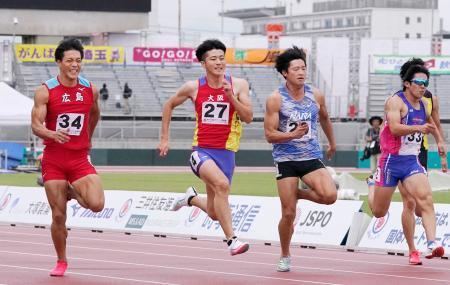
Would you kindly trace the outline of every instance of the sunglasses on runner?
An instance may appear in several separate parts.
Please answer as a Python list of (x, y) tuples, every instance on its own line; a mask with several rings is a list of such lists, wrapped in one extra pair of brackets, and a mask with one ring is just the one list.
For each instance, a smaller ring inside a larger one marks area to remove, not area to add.
[(416, 85), (428, 87), (429, 85), (429, 80), (420, 78), (415, 78), (417, 79), (412, 79), (411, 82), (416, 84)]

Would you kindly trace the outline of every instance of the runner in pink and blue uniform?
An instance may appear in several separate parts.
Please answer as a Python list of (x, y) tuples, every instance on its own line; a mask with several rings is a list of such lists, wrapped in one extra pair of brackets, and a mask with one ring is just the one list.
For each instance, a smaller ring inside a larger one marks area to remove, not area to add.
[(430, 185), (427, 177), (425, 168), (420, 164), (418, 157), (424, 134), (432, 133), (436, 137), (442, 140), (431, 118), (427, 113), (422, 98), (429, 83), (429, 72), (424, 66), (414, 65), (408, 69), (403, 79), (403, 90), (388, 98), (385, 104), (385, 123), (380, 135), (380, 143), (382, 152), (374, 179), (368, 179), (369, 191), (368, 201), (374, 217), (384, 217), (389, 209), (391, 198), (400, 180), (406, 190), (415, 200), (417, 204), (422, 210), (422, 220), (427, 240), (427, 247), (426, 258), (440, 257), (444, 255), (444, 248), (435, 242), (436, 228), (435, 214)]

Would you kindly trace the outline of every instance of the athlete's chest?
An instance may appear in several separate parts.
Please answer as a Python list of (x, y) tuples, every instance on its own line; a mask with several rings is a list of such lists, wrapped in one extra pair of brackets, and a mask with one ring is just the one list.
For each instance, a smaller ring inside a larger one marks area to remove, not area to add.
[(426, 123), (426, 114), (424, 109), (423, 108), (417, 109), (415, 109), (411, 106), (405, 106), (405, 107), (401, 112), (402, 120), (401, 120), (403, 124), (410, 125), (422, 125)]
[(307, 97), (306, 97), (299, 101), (293, 100), (289, 98), (284, 97), (282, 100), (282, 104), (280, 112), (282, 116), (292, 121), (310, 121), (316, 119), (319, 111), (319, 107), (315, 101)]
[(233, 105), (231, 104), (230, 100), (223, 90), (206, 88), (204, 89), (200, 89), (195, 100), (196, 110), (203, 124), (216, 125), (228, 125), (230, 121), (232, 112), (234, 111)]
[(52, 111), (61, 111), (73, 109), (84, 110), (89, 110), (93, 102), (93, 98), (92, 91), (89, 87), (78, 86), (74, 88), (55, 88), (49, 92), (49, 101), (48, 108)]

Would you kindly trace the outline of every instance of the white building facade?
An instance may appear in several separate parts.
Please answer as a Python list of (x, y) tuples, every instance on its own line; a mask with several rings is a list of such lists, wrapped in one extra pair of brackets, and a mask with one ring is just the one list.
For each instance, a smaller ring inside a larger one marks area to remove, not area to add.
[[(361, 39), (392, 40), (393, 54), (401, 53), (399, 42), (405, 40), (418, 40), (430, 42), (427, 54), (431, 54), (431, 43), (432, 35), (439, 30), (438, 0), (399, 0), (395, 1), (383, 0), (311, 0), (303, 1), (293, 0), (287, 2), (283, 15), (265, 16), (261, 14), (254, 13), (247, 16), (241, 14), (236, 11), (228, 11), (224, 15), (229, 17), (242, 19), (243, 23), (243, 35), (259, 34), (264, 36), (266, 24), (283, 24), (286, 36), (312, 37), (312, 48), (311, 52), (312, 64), (318, 68), (317, 39), (325, 37), (345, 37), (349, 40), (348, 50), (348, 68), (349, 79), (348, 90), (348, 103), (356, 105), (357, 110), (362, 110), (359, 100), (360, 94), (360, 72), (367, 72), (367, 70), (361, 70), (361, 61), (368, 61), (367, 56), (362, 57), (361, 48)], [(317, 76), (317, 73), (313, 72), (312, 77)]]

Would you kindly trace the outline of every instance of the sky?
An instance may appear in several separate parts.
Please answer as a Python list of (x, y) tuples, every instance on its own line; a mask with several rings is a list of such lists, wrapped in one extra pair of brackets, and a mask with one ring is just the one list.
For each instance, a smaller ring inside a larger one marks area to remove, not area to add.
[[(221, 10), (221, 6), (222, 0), (182, 0), (182, 28), (192, 32), (199, 31), (204, 31), (221, 32), (221, 18), (218, 14)], [(161, 27), (170, 27), (175, 32), (178, 24), (177, 11), (178, 0), (158, 0), (160, 15), (165, 15), (159, 19)], [(263, 7), (272, 7), (278, 4), (297, 0), (223, 0), (225, 11), (230, 10), (246, 8)], [(439, 16), (444, 18), (444, 29), (450, 32), (450, 0), (439, 0)], [(224, 33), (235, 33), (239, 34), (242, 30), (242, 25), (240, 20), (224, 18)]]

